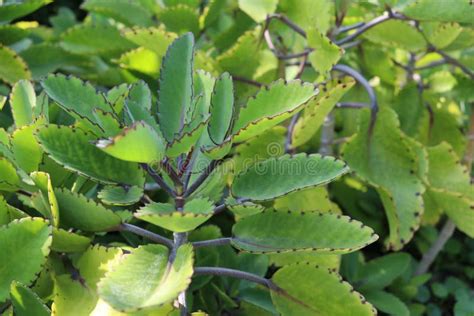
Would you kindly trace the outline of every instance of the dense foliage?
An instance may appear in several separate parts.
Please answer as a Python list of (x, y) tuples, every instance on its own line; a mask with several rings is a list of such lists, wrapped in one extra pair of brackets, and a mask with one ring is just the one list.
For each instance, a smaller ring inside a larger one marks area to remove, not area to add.
[(71, 1), (29, 0), (0, 0), (0, 314), (5, 315), (367, 315), (474, 315), (474, 191), (471, 182), (474, 153), (474, 71), (474, 5), (468, 0), (360, 0), (86, 0), (78, 7)]

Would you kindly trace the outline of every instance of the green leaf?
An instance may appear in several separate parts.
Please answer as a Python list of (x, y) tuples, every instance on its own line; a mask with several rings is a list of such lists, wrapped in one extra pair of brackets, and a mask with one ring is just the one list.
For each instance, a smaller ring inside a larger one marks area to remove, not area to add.
[(17, 171), (12, 163), (8, 160), (6, 158), (0, 157), (0, 192), (1, 190), (8, 191), (15, 191), (19, 185), (20, 183), (20, 179), (17, 173)]
[(15, 161), (21, 169), (23, 169), (26, 173), (30, 173), (38, 169), (40, 163), (42, 162), (43, 152), (33, 134), (35, 130), (35, 125), (30, 125), (28, 126), (24, 126), (15, 130), (11, 137), (11, 150), (15, 159)]
[(260, 41), (261, 30), (258, 26), (257, 28), (246, 32), (238, 38), (234, 45), (226, 51), (217, 57), (216, 61), (223, 70), (228, 72), (232, 75), (248, 78), (252, 78), (260, 63), (261, 50)]
[(77, 193), (74, 193), (64, 188), (60, 189), (55, 189), (54, 191), (60, 210), (61, 226), (69, 228), (72, 227), (85, 231), (94, 232), (100, 232), (107, 231), (121, 224), (121, 219), (117, 214), (92, 200), (87, 199), (86, 197)]
[(272, 127), (282, 122), (302, 110), (309, 102), (316, 93), (314, 86), (312, 84), (304, 83), (298, 80), (287, 82), (280, 79), (267, 88), (262, 88), (256, 96), (248, 101), (245, 107), (241, 108), (233, 129), (233, 139), (237, 142), (241, 142), (259, 134)]
[(228, 197), (225, 201), (226, 207), (231, 211), (237, 216), (240, 218), (248, 216), (250, 216), (263, 212), (265, 209), (265, 207), (261, 205), (254, 203), (246, 201), (244, 202), (240, 202), (232, 197)]
[(186, 5), (179, 4), (171, 7), (167, 7), (159, 11), (158, 17), (159, 21), (165, 25), (167, 30), (180, 34), (191, 32), (197, 36), (199, 32), (199, 13), (196, 9)]
[(394, 280), (405, 272), (409, 268), (410, 262), (410, 255), (403, 253), (395, 253), (387, 255), (371, 260), (360, 268), (356, 276), (351, 282), (357, 284), (357, 288), (362, 291), (380, 290), (391, 284)]
[(463, 29), (458, 23), (446, 23), (428, 22), (424, 22), (421, 26), (429, 42), (439, 49), (442, 49), (451, 44), (461, 33)]
[(44, 206), (44, 210), (43, 215), (49, 219), (53, 227), (59, 227), (59, 209), (57, 200), (55, 195), (53, 189), (51, 178), (49, 174), (44, 172), (34, 172), (30, 174), (31, 178), (35, 184), (40, 190), (41, 194), (39, 197), (41, 201)]
[(375, 125), (369, 138), (370, 115), (369, 110), (362, 110), (359, 132), (347, 143), (343, 150), (344, 158), (352, 169), (361, 177), (374, 185), (380, 195), (386, 211), (389, 224), (390, 235), (387, 241), (389, 248), (399, 249), (412, 238), (414, 233), (419, 227), (423, 210), (423, 201), (421, 196), (425, 189), (418, 175), (419, 164), (416, 153), (404, 134), (400, 130), (399, 123), (395, 113), (391, 109), (384, 107), (379, 110)]
[(53, 228), (53, 239), (51, 247), (52, 251), (61, 252), (67, 253), (72, 252), (81, 252), (87, 249), (91, 242), (92, 238), (87, 237), (62, 229)]
[(142, 186), (144, 181), (143, 172), (136, 163), (122, 161), (114, 158), (103, 152), (90, 143), (95, 139), (94, 135), (85, 132), (78, 128), (55, 125), (48, 125), (38, 129), (36, 136), (42, 147), (50, 156), (54, 160), (68, 169), (79, 173), (87, 177), (90, 177), (104, 183), (117, 183)]
[(93, 108), (92, 113), (98, 125), (103, 131), (103, 136), (107, 137), (111, 137), (116, 135), (121, 132), (121, 125), (116, 116), (112, 112), (108, 112), (98, 108)]
[(52, 315), (90, 315), (92, 311), (93, 311), (97, 301), (96, 294), (81, 284), (80, 280), (73, 279), (70, 274), (63, 274), (54, 277), (54, 300), (52, 306)]
[(14, 281), (11, 283), (10, 296), (11, 301), (14, 309), (15, 315), (22, 316), (36, 315), (39, 316), (49, 316), (51, 312), (38, 295), (34, 291), (20, 283)]
[(211, 105), (210, 109), (211, 117), (208, 127), (209, 138), (216, 144), (221, 144), (230, 133), (234, 111), (234, 96), (232, 79), (228, 73), (224, 73), (216, 80), (211, 98)]
[(51, 0), (31, 0), (27, 1), (17, 2), (18, 1), (10, 2), (10, 1), (0, 4), (0, 22), (4, 23), (29, 14), (30, 13), (53, 1)]
[(60, 45), (63, 49), (74, 54), (93, 55), (117, 55), (135, 47), (135, 45), (122, 36), (119, 30), (114, 26), (108, 25), (78, 24), (62, 33)]
[(347, 77), (342, 80), (335, 80), (331, 81), (326, 85), (321, 87), (319, 92), (316, 98), (312, 99), (295, 125), (292, 136), (292, 146), (297, 147), (309, 141), (319, 129), (323, 123), (326, 116), (329, 114), (336, 104), (350, 88), (354, 85), (355, 81), (351, 77)]
[(271, 291), (272, 299), (278, 311), (284, 316), (295, 315), (302, 316), (317, 315), (346, 316), (350, 310), (350, 315), (356, 316), (361, 315), (377, 315), (376, 310), (367, 302), (363, 296), (353, 290), (351, 286), (338, 275), (325, 268), (321, 268), (302, 264), (293, 264), (282, 268), (273, 275), (272, 280), (283, 291)]
[(181, 135), (177, 136), (168, 144), (166, 152), (166, 156), (174, 158), (178, 156), (183, 153), (187, 153), (193, 146), (195, 146), (201, 136), (205, 131), (209, 121), (209, 116), (208, 118), (200, 122), (197, 126), (193, 126), (197, 123), (194, 122), (190, 124), (185, 125)]
[(259, 162), (237, 175), (232, 185), (232, 195), (241, 198), (247, 198), (254, 201), (261, 201), (270, 200), (275, 198), (295, 191), (320, 185), (326, 184), (349, 171), (345, 163), (330, 156), (323, 157), (318, 154), (309, 155), (303, 154), (298, 154), (293, 156), (287, 155)]
[(156, 53), (160, 60), (164, 56), (166, 52), (168, 47), (173, 41), (177, 37), (175, 33), (167, 32), (164, 29), (155, 27), (151, 27), (149, 28), (134, 28), (130, 30), (126, 30), (122, 33), (128, 40), (140, 46), (152, 51)]
[(159, 122), (163, 135), (168, 142), (172, 142), (176, 134), (180, 133), (185, 116), (192, 104), (192, 68), (194, 39), (191, 33), (187, 33), (174, 41), (169, 47), (163, 62), (160, 77), (160, 85), (158, 111)]
[(163, 159), (165, 151), (165, 144), (163, 138), (157, 132), (157, 131), (143, 121), (137, 121), (132, 126), (124, 128), (121, 133), (113, 137), (106, 139), (100, 139), (95, 143), (96, 147), (108, 154), (116, 158), (127, 161), (147, 163), (157, 162)]
[(369, 302), (370, 302), (379, 310), (390, 315), (405, 316), (409, 316), (410, 312), (408, 308), (405, 303), (396, 296), (390, 293), (383, 291), (374, 291), (372, 292), (368, 292), (364, 294)]
[[(12, 84), (22, 79), (31, 79), (31, 74), (26, 64), (22, 58), (14, 51), (8, 47), (4, 46), (0, 44), (0, 63), (2, 66), (0, 70), (0, 79), (4, 81), (9, 84)], [(4, 6), (0, 6), (0, 12), (2, 7)]]
[(44, 79), (41, 83), (48, 96), (57, 102), (67, 112), (77, 119), (85, 119), (91, 123), (96, 125), (96, 119), (92, 110), (98, 108), (106, 112), (112, 112), (112, 108), (106, 101), (103, 95), (97, 92), (95, 88), (92, 85), (74, 77), (68, 77), (58, 74), (56, 75), (50, 75)]
[(44, 76), (56, 71), (61, 67), (65, 67), (71, 64), (81, 62), (81, 58), (63, 50), (57, 43), (43, 42), (41, 43), (32, 45), (19, 53), (28, 66), (32, 74), (32, 79), (39, 80)]
[(0, 227), (0, 250), (2, 254), (2, 269), (0, 269), (0, 278), (2, 281), (0, 284), (0, 302), (4, 302), (8, 297), (11, 281), (17, 281), (26, 285), (30, 285), (42, 269), (46, 261), (50, 251), (50, 246), (52, 241), (51, 232), (51, 228), (46, 220), (39, 218), (26, 218), (24, 219), (16, 220), (7, 225)]
[(157, 77), (159, 73), (160, 64), (158, 56), (154, 52), (149, 50), (142, 47), (140, 47), (133, 50), (123, 53), (117, 61), (117, 63), (123, 68), (135, 72), (139, 72), (147, 75), (151, 77)]
[(104, 203), (110, 205), (130, 205), (135, 203), (139, 201), (143, 195), (143, 189), (135, 186), (130, 187), (114, 186), (105, 186), (102, 190), (98, 192), (98, 198)]
[(153, 224), (175, 232), (184, 232), (193, 230), (200, 225), (208, 220), (212, 216), (214, 207), (213, 203), (206, 198), (197, 198), (186, 203), (182, 212), (177, 210), (173, 204), (152, 202), (140, 208), (136, 214), (135, 212), (135, 217)]
[(29, 33), (29, 31), (25, 29), (18, 27), (20, 26), (14, 25), (5, 24), (0, 26), (0, 42), (5, 45), (11, 45), (16, 43), (22, 40), (27, 37), (28, 37)]
[(285, 253), (269, 254), (269, 258), (272, 264), (278, 267), (280, 267), (292, 264), (305, 262), (310, 264), (315, 265), (329, 269), (334, 271), (338, 271), (340, 267), (341, 259), (341, 255), (334, 255), (316, 252), (289, 252)]
[(298, 251), (310, 251), (335, 254), (351, 252), (360, 249), (377, 240), (378, 236), (374, 233), (372, 229), (348, 217), (329, 213), (307, 212), (294, 212), (267, 211), (253, 216), (243, 218), (234, 225), (232, 243), (236, 247), (244, 251), (260, 253), (276, 253)]
[(180, 292), (184, 291), (190, 283), (193, 272), (193, 249), (189, 243), (178, 248), (175, 258), (169, 258), (169, 252), (166, 247), (159, 245), (148, 245), (137, 248), (127, 255), (115, 269), (107, 273), (104, 278), (100, 281), (98, 288), (100, 297), (115, 309), (122, 312), (132, 312), (140, 309), (157, 307), (176, 298)]
[(29, 81), (25, 80), (20, 80), (13, 86), (10, 95), (10, 105), (15, 123), (16, 127), (18, 128), (32, 123), (34, 118), (33, 113), (34, 109), (36, 106), (36, 97), (35, 92), (33, 86)]
[(406, 15), (411, 18), (424, 21), (434, 21), (453, 22), (472, 23), (472, 10), (473, 12), (472, 4), (467, 0), (457, 1), (455, 5), (451, 2), (447, 1), (425, 0), (421, 0), (419, 1), (410, 1), (406, 7), (401, 11)]
[(110, 17), (118, 21), (131, 26), (135, 25), (146, 26), (152, 24), (152, 12), (145, 7), (141, 5), (140, 1), (116, 0), (88, 0), (82, 3), (81, 8), (91, 12), (98, 13), (105, 16)]
[(121, 256), (123, 255), (123, 251), (119, 248), (109, 247), (105, 247), (97, 244), (86, 248), (88, 249), (79, 256), (74, 264), (77, 268), (86, 285), (95, 292), (97, 289), (97, 284), (107, 271), (111, 270), (114, 265), (120, 262)]
[(261, 22), (265, 20), (268, 15), (274, 13), (277, 7), (278, 0), (263, 0), (259, 1), (245, 0), (239, 0), (238, 2), (239, 8), (251, 17), (257, 22)]
[(410, 51), (418, 51), (426, 48), (427, 44), (423, 36), (416, 28), (405, 21), (395, 20), (390, 20), (379, 24), (364, 33), (364, 37), (370, 41), (379, 44), (391, 47), (396, 47)]
[(327, 188), (323, 186), (303, 190), (294, 192), (276, 199), (275, 198), (273, 207), (279, 211), (285, 211), (302, 212), (311, 211), (326, 212), (341, 213), (337, 206), (329, 198), (329, 194)]
[(339, 60), (343, 54), (343, 49), (334, 44), (331, 40), (315, 27), (310, 27), (307, 31), (308, 46), (314, 50), (309, 54), (308, 58), (313, 68), (321, 74), (326, 75)]

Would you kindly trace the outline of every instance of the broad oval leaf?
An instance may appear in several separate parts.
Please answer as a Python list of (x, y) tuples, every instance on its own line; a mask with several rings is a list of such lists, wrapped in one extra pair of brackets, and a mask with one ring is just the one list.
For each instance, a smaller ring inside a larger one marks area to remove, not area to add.
[(257, 22), (263, 22), (268, 15), (274, 13), (277, 7), (278, 0), (263, 0), (259, 1), (247, 0), (238, 0), (239, 8), (251, 17)]
[(377, 313), (373, 306), (366, 301), (362, 295), (354, 291), (350, 284), (346, 282), (337, 274), (325, 268), (316, 267), (300, 263), (286, 266), (277, 271), (273, 276), (272, 280), (281, 290), (271, 291), (272, 299), (278, 311), (284, 316), (307, 316), (320, 315), (345, 316), (349, 314), (353, 316), (359, 316), (376, 315)]
[(22, 169), (27, 173), (33, 172), (38, 169), (38, 167), (42, 160), (43, 152), (36, 139), (34, 136), (35, 125), (31, 125), (27, 126), (24, 126), (15, 130), (11, 136), (11, 150), (18, 166)]
[(193, 250), (191, 244), (186, 244), (179, 247), (174, 258), (170, 259), (169, 255), (169, 251), (166, 247), (159, 245), (148, 245), (132, 250), (131, 254), (125, 255), (123, 260), (112, 271), (108, 272), (98, 285), (98, 291), (101, 298), (115, 309), (122, 312), (131, 312), (143, 309), (157, 307), (171, 301), (177, 297), (180, 292), (185, 291), (191, 281), (191, 277), (193, 273)]
[(20, 183), (20, 179), (14, 166), (10, 161), (3, 157), (0, 157), (0, 190), (9, 191), (15, 191), (18, 187)]
[(97, 180), (104, 183), (118, 183), (142, 186), (144, 182), (144, 177), (143, 172), (136, 163), (122, 161), (112, 157), (94, 146), (91, 142), (97, 138), (93, 135), (85, 132), (78, 128), (55, 125), (49, 125), (38, 128), (36, 136), (42, 147), (49, 155), (52, 159), (66, 168), (77, 172), (83, 175)]
[(259, 134), (287, 119), (301, 110), (305, 107), (307, 102), (316, 94), (316, 90), (312, 84), (303, 83), (298, 80), (292, 81), (287, 83), (283, 80), (278, 80), (269, 87), (259, 91), (255, 97), (250, 99), (245, 107), (241, 108), (233, 130), (234, 135), (232, 136), (235, 142), (241, 142)]
[(166, 203), (150, 203), (139, 209), (137, 213), (135, 213), (135, 217), (153, 224), (175, 232), (182, 232), (191, 231), (209, 219), (212, 215), (214, 206), (212, 202), (205, 198), (197, 198), (186, 203), (182, 212), (177, 210), (174, 205)]
[(10, 285), (12, 281), (17, 281), (22, 283), (28, 285), (34, 280), (45, 264), (50, 251), (52, 239), (51, 235), (52, 231), (47, 221), (41, 218), (23, 218), (25, 219), (16, 220), (7, 225), (0, 227), (0, 251), (2, 254), (2, 268), (0, 271), (0, 302), (4, 302), (8, 297), (10, 289)]
[(144, 6), (142, 5), (140, 1), (116, 0), (87, 0), (80, 6), (85, 10), (107, 16), (112, 18), (127, 25), (142, 25), (144, 26), (152, 24), (152, 12)]
[(55, 195), (58, 202), (60, 213), (61, 223), (63, 227), (73, 227), (84, 231), (97, 232), (106, 231), (115, 227), (121, 223), (121, 218), (112, 211), (93, 201), (88, 199), (84, 196), (77, 193), (74, 193), (64, 188), (54, 190)]
[(240, 198), (246, 198), (256, 201), (265, 201), (299, 190), (325, 184), (348, 172), (349, 170), (344, 162), (329, 156), (323, 157), (318, 154), (310, 155), (302, 154), (298, 154), (293, 156), (285, 155), (278, 158), (272, 158), (262, 162), (258, 162), (246, 170), (237, 175), (232, 185), (232, 196)]
[(141, 120), (133, 124), (132, 126), (124, 128), (121, 133), (113, 137), (106, 139), (101, 139), (96, 142), (97, 147), (108, 154), (116, 158), (127, 161), (147, 163), (160, 162), (164, 156), (165, 150), (164, 138), (158, 134), (156, 130)]
[(191, 106), (192, 102), (192, 84), (193, 80), (192, 73), (192, 66), (194, 46), (194, 39), (191, 33), (187, 33), (174, 41), (168, 48), (166, 55), (163, 60), (162, 67), (160, 74), (160, 85), (158, 111), (159, 122), (163, 135), (168, 142), (172, 142), (176, 134), (180, 134), (185, 115)]
[(455, 2), (448, 1), (426, 0), (410, 1), (403, 9), (402, 12), (409, 17), (414, 19), (426, 21), (464, 22), (467, 23), (472, 23), (472, 16), (473, 12), (472, 3), (464, 0)]
[(296, 251), (311, 251), (336, 254), (347, 253), (360, 249), (377, 240), (378, 237), (371, 228), (346, 216), (337, 215), (333, 213), (264, 211), (263, 213), (243, 218), (234, 225), (232, 243), (236, 247), (244, 251), (260, 253), (276, 253)]

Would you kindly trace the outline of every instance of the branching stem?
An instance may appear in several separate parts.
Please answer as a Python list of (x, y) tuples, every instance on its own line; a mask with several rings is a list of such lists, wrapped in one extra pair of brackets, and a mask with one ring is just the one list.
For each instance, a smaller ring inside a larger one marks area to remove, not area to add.
[(116, 230), (119, 231), (125, 231), (130, 232), (148, 239), (156, 243), (162, 244), (168, 247), (168, 248), (172, 248), (173, 246), (173, 241), (167, 238), (155, 233), (149, 231), (140, 227), (130, 224), (126, 223), (122, 223), (122, 224), (118, 226)]
[(228, 237), (223, 237), (225, 238), (221, 238), (209, 240), (194, 242), (192, 244), (194, 248), (207, 247), (212, 246), (216, 246), (229, 245), (231, 242), (232, 238)]
[(208, 275), (225, 276), (250, 281), (264, 286), (271, 290), (278, 291), (281, 289), (270, 280), (254, 274), (238, 270), (225, 268), (215, 267), (196, 267), (194, 270), (194, 275)]

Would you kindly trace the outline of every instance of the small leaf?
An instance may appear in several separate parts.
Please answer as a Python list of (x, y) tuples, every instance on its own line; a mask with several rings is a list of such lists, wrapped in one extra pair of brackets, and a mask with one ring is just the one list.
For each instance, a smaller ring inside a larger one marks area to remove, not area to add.
[(51, 178), (49, 174), (44, 172), (34, 172), (30, 174), (30, 175), (35, 185), (40, 189), (41, 195), (37, 197), (42, 199), (41, 201), (44, 206), (44, 210), (43, 215), (49, 219), (53, 227), (59, 227), (59, 210), (57, 200), (55, 195), (53, 189)]
[(60, 189), (55, 189), (54, 192), (56, 196), (60, 210), (61, 226), (69, 228), (72, 227), (85, 231), (96, 232), (106, 231), (118, 226), (121, 222), (121, 218), (112, 211), (80, 194), (72, 192), (64, 188)]
[(254, 203), (246, 201), (247, 202), (240, 202), (237, 200), (231, 197), (230, 197), (226, 199), (225, 203), (227, 208), (240, 218), (247, 217), (245, 216), (250, 216), (263, 212), (265, 209), (265, 207), (261, 205)]
[[(336, 254), (353, 252), (377, 240), (378, 236), (374, 233), (372, 229), (348, 217), (329, 213), (310, 212), (304, 213), (290, 212), (266, 211), (253, 216), (243, 218), (234, 225), (233, 232), (232, 244), (241, 250), (260, 253), (275, 253), (297, 251), (311, 251)], [(274, 229), (277, 227), (285, 227), (285, 229)]]
[(111, 205), (130, 205), (138, 202), (143, 195), (143, 189), (135, 186), (130, 187), (114, 186), (106, 186), (98, 193), (98, 197), (103, 203)]
[(131, 126), (126, 128), (119, 134), (112, 138), (98, 140), (95, 144), (99, 149), (116, 158), (127, 161), (149, 163), (160, 161), (164, 158), (165, 146), (163, 138), (151, 127), (143, 121), (140, 121), (135, 123)]
[(294, 156), (286, 155), (277, 158), (269, 159), (262, 162), (258, 162), (246, 170), (242, 172), (235, 178), (231, 188), (233, 196), (241, 198), (247, 198), (256, 201), (261, 201), (270, 200), (283, 195), (299, 190), (325, 184), (348, 172), (349, 170), (344, 162), (329, 156), (323, 157), (317, 154), (307, 156), (306, 154), (298, 154)]
[(233, 138), (235, 142), (241, 142), (261, 133), (287, 119), (302, 110), (306, 104), (316, 93), (313, 84), (302, 83), (298, 80), (292, 81), (287, 83), (282, 80), (278, 80), (269, 87), (261, 89), (254, 98), (250, 99), (245, 107), (241, 108), (233, 130)]
[(97, 301), (97, 295), (81, 283), (80, 280), (73, 279), (70, 274), (62, 274), (54, 277), (54, 300), (51, 308), (52, 310), (52, 315), (91, 315), (92, 310), (93, 311)]
[(229, 134), (231, 127), (234, 110), (234, 96), (232, 79), (228, 73), (224, 73), (218, 80), (216, 80), (211, 98), (211, 105), (210, 109), (211, 117), (208, 127), (208, 132), (211, 139), (215, 144), (221, 144)]
[(16, 127), (18, 128), (32, 123), (34, 118), (33, 113), (36, 106), (36, 97), (35, 92), (33, 86), (29, 81), (25, 80), (20, 80), (13, 86), (10, 95), (10, 105), (15, 123)]
[(185, 204), (183, 211), (178, 211), (172, 204), (155, 202), (148, 204), (141, 208), (135, 213), (135, 217), (153, 224), (175, 232), (184, 232), (193, 230), (200, 225), (208, 220), (212, 216), (214, 207), (211, 201), (205, 198), (198, 198), (190, 201)]
[(364, 315), (377, 315), (376, 310), (365, 300), (363, 296), (353, 290), (351, 286), (346, 282), (337, 274), (326, 269), (303, 264), (293, 264), (282, 268), (273, 275), (272, 280), (283, 291), (271, 291), (272, 299), (278, 311), (284, 316), (296, 315), (301, 316), (319, 315), (345, 316), (349, 314), (355, 316)]
[(310, 27), (307, 31), (308, 44), (310, 48), (315, 49), (309, 54), (308, 58), (313, 68), (321, 74), (326, 75), (339, 60), (343, 54), (343, 50), (332, 42), (329, 38), (322, 33), (315, 27)]
[(120, 133), (121, 131), (121, 126), (119, 122), (114, 114), (95, 107), (92, 111), (92, 115), (94, 116), (95, 120), (100, 127), (103, 131), (103, 136), (111, 137)]
[(100, 297), (115, 309), (122, 312), (131, 312), (146, 308), (153, 308), (171, 301), (177, 297), (179, 293), (185, 290), (191, 282), (191, 277), (193, 273), (193, 249), (189, 243), (178, 248), (175, 258), (169, 258), (169, 252), (166, 247), (159, 245), (146, 245), (133, 250), (131, 254), (125, 255), (120, 264), (116, 266), (114, 270), (108, 272), (100, 282), (98, 288)]
[(91, 143), (96, 137), (77, 128), (55, 125), (47, 125), (38, 129), (36, 136), (42, 148), (58, 163), (69, 169), (77, 172), (87, 177), (90, 177), (104, 183), (117, 183), (134, 185), (143, 186), (144, 179), (143, 172), (136, 163), (122, 161), (114, 158), (92, 145)]
[(58, 252), (70, 253), (73, 252), (81, 252), (87, 249), (90, 244), (92, 240), (91, 238), (80, 235), (76, 233), (70, 232), (63, 229), (59, 229), (55, 228), (53, 231), (53, 239), (51, 247), (52, 250)]
[(209, 117), (201, 122), (194, 128), (195, 122), (184, 126), (182, 134), (176, 137), (173, 141), (169, 143), (166, 152), (166, 156), (174, 158), (178, 156), (183, 153), (187, 153), (194, 146), (195, 146), (201, 136), (206, 129), (207, 125), (209, 121)]
[(292, 146), (297, 147), (309, 141), (319, 129), (323, 123), (325, 118), (331, 111), (343, 95), (354, 85), (355, 81), (351, 78), (345, 78), (345, 79), (336, 81), (336, 80), (330, 82), (326, 85), (321, 87), (317, 96), (309, 102), (308, 106), (303, 111), (302, 115), (298, 120), (293, 131)]
[(247, 0), (238, 0), (239, 8), (251, 17), (258, 23), (264, 21), (267, 15), (274, 13), (277, 7), (278, 0), (263, 0), (259, 1)]
[[(26, 64), (21, 57), (18, 56), (15, 51), (7, 47), (0, 44), (0, 63), (2, 66), (0, 69), (0, 79), (4, 81), (9, 84), (12, 84), (22, 79), (31, 79), (31, 74)], [(0, 13), (2, 8), (6, 6), (0, 6)]]
[(31, 315), (40, 316), (49, 316), (51, 312), (38, 295), (34, 291), (20, 283), (14, 281), (11, 283), (10, 296), (11, 301), (14, 309), (15, 315), (22, 316), (27, 316)]
[(51, 228), (45, 220), (40, 218), (24, 218), (26, 219), (16, 220), (7, 225), (0, 227), (0, 251), (2, 254), (2, 269), (0, 269), (0, 298), (0, 302), (4, 302), (8, 297), (11, 281), (17, 281), (26, 285), (30, 285), (45, 264), (50, 251), (50, 246), (52, 241), (51, 232)]
[(159, 122), (163, 135), (168, 142), (172, 142), (176, 134), (180, 133), (184, 120), (185, 114), (191, 106), (192, 100), (192, 65), (194, 45), (194, 39), (191, 33), (187, 33), (174, 41), (168, 48), (165, 58), (164, 58), (160, 75), (160, 85), (158, 111)]

